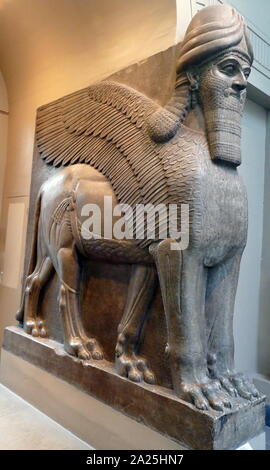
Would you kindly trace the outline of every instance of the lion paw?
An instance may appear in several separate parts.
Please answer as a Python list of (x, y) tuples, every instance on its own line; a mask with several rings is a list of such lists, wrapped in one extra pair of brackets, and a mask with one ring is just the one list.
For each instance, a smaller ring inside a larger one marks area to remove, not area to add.
[(239, 396), (247, 400), (251, 400), (260, 396), (260, 394), (250, 379), (244, 376), (244, 374), (238, 373), (232, 373), (219, 377), (220, 382), (223, 388), (232, 396)]
[(65, 348), (68, 353), (77, 357), (85, 361), (90, 360), (102, 360), (104, 357), (103, 352), (97, 341), (93, 338), (88, 338), (82, 339), (78, 337), (72, 337), (69, 341), (65, 343)]
[(118, 337), (115, 353), (115, 364), (117, 372), (122, 376), (126, 377), (132, 381), (138, 383), (144, 381), (150, 384), (155, 384), (155, 378), (154, 374), (150, 369), (145, 359), (135, 354), (134, 349), (134, 344), (129, 335), (124, 333), (120, 333)]
[(179, 393), (180, 397), (186, 401), (190, 402), (195, 405), (197, 409), (203, 410), (207, 410), (211, 408), (217, 411), (224, 411), (224, 408), (231, 408), (232, 404), (230, 399), (227, 394), (223, 392), (220, 385), (217, 381), (211, 380), (203, 383), (181, 383)]
[(138, 383), (144, 381), (150, 384), (155, 384), (155, 377), (153, 373), (150, 369), (145, 359), (133, 353), (132, 355), (122, 354), (118, 356), (116, 352), (116, 358), (115, 362), (117, 371), (121, 376), (126, 377), (132, 381)]
[(47, 336), (47, 330), (45, 326), (45, 322), (42, 319), (38, 318), (30, 318), (32, 319), (27, 318), (24, 324), (24, 328), (26, 332), (27, 333), (35, 337), (41, 337), (43, 338)]

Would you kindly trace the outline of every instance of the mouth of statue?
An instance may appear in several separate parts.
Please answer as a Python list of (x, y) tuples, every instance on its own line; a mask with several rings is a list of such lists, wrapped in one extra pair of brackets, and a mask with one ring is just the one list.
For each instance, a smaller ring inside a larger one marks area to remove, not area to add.
[(224, 95), (226, 98), (233, 97), (237, 99), (241, 104), (244, 102), (246, 95), (246, 90), (238, 92), (230, 88), (229, 87), (226, 91), (225, 89)]

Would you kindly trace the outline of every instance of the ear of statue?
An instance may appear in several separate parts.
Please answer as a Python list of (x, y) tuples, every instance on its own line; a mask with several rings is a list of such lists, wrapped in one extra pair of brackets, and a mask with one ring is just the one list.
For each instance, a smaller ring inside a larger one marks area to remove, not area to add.
[(186, 75), (190, 84), (189, 87), (191, 94), (191, 107), (193, 108), (196, 106), (197, 102), (197, 95), (199, 87), (199, 77), (197, 72), (193, 70), (188, 70), (186, 73)]

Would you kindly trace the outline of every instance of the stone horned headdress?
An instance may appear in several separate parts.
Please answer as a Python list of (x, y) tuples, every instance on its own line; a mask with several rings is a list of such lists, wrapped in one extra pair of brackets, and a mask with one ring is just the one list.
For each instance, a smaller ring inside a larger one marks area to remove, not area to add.
[(247, 30), (245, 22), (243, 18), (235, 9), (228, 5), (216, 5), (207, 7), (199, 11), (192, 20), (187, 30), (180, 49), (179, 58), (177, 64), (177, 72), (178, 74), (190, 67), (199, 65), (221, 54), (227, 53), (226, 50), (230, 51), (235, 50), (244, 56), (251, 64), (253, 60), (253, 53), (251, 44), (247, 34)]

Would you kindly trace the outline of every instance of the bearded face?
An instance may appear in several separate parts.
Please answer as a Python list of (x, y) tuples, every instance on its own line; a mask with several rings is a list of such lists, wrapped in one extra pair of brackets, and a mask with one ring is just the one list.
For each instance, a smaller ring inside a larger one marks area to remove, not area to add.
[(238, 166), (241, 162), (241, 122), (246, 96), (247, 79), (250, 72), (250, 63), (240, 53), (232, 52), (225, 55), (208, 65), (201, 68), (199, 75), (199, 101), (204, 113), (207, 137), (208, 141), (211, 158), (214, 160), (222, 160)]

